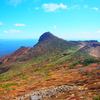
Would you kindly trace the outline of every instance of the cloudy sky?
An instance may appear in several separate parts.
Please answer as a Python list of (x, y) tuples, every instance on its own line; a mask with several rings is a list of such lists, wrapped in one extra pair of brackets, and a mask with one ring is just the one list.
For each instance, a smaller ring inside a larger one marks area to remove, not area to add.
[(55, 35), (62, 38), (67, 39), (100, 39), (100, 0), (0, 0), (0, 39), (7, 39), (26, 38), (39, 38), (40, 35), (47, 31), (49, 31)]

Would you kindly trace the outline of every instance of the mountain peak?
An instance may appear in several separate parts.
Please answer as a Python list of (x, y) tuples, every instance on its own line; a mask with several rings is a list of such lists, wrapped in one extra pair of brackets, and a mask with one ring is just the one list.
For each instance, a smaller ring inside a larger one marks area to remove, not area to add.
[(40, 42), (51, 38), (55, 37), (52, 33), (48, 32), (46, 32), (40, 36), (39, 41)]

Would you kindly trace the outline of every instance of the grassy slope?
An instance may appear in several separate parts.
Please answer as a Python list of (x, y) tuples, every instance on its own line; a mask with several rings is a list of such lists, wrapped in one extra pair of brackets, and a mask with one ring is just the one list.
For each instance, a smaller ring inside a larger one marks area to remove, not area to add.
[[(41, 61), (37, 61), (37, 62), (32, 60), (32, 59), (28, 61), (22, 62), (17, 62), (11, 65), (14, 66), (7, 72), (1, 75), (0, 76), (0, 81), (3, 83), (0, 86), (3, 90), (1, 91), (10, 91), (9, 94), (10, 96), (14, 91), (14, 93), (19, 94), (20, 94), (20, 89), (21, 87), (21, 91), (26, 91), (23, 93), (27, 93), (27, 92), (32, 90), (29, 90), (33, 87), (36, 87), (36, 89), (40, 89), (44, 87), (54, 86), (66, 84), (77, 84), (75, 83), (83, 84), (84, 86), (84, 82), (81, 82), (88, 79), (90, 83), (92, 81), (91, 79), (93, 76), (95, 72), (100, 70), (99, 68), (99, 61), (98, 64), (96, 65), (95, 63), (96, 68), (97, 69), (95, 69), (90, 66), (84, 67), (84, 65), (82, 70), (81, 68), (79, 73), (78, 70), (78, 68), (73, 70), (74, 69), (69, 69), (72, 64), (73, 64), (77, 61), (79, 61), (74, 57), (77, 56), (77, 52), (75, 52), (71, 54), (66, 56), (63, 56), (59, 59), (56, 58), (57, 60), (53, 62), (52, 61), (48, 63), (49, 62), (41, 63)], [(97, 95), (100, 95), (96, 92), (93, 92), (93, 94), (97, 93)], [(73, 68), (76, 66), (76, 68), (78, 64), (76, 64)], [(84, 75), (83, 79), (81, 76), (83, 76)], [(75, 78), (75, 80), (71, 80)], [(94, 83), (97, 81), (96, 79)], [(27, 87), (27, 89), (25, 88), (23, 87)], [(4, 94), (0, 94), (1, 96)], [(90, 88), (92, 85), (91, 83)], [(63, 97), (59, 98), (62, 99), (62, 98)], [(97, 60), (100, 61), (99, 59)], [(81, 62), (80, 64), (82, 65)], [(79, 81), (80, 80), (81, 78), (81, 81)], [(53, 100), (53, 98), (51, 99)], [(47, 100), (49, 100), (48, 98)], [(52, 83), (54, 84), (51, 84)], [(78, 93), (78, 90), (77, 91)]]
[[(80, 50), (78, 52), (78, 45), (75, 46), (73, 43), (64, 41), (64, 40), (57, 38), (53, 37), (55, 38), (51, 41), (51, 39), (38, 43), (35, 47), (30, 49), (28, 52), (28, 53), (22, 55), (15, 59), (16, 62), (9, 63), (9, 66), (7, 62), (7, 65), (6, 63), (1, 65), (3, 67), (8, 67), (11, 69), (6, 72), (0, 75), (0, 82), (1, 80), (0, 89), (0, 93), (1, 93), (6, 90), (11, 92), (7, 95), (11, 95), (10, 93), (14, 93), (13, 92), (19, 95), (20, 93), (20, 89), (21, 87), (21, 91), (25, 91), (24, 93), (31, 91), (30, 89), (33, 87), (37, 88), (35, 89), (40, 89), (44, 87), (44, 86), (46, 87), (59, 85), (68, 84), (78, 84), (78, 83), (83, 85), (86, 84), (82, 81), (87, 80), (87, 81), (87, 85), (89, 82), (88, 81), (89, 79), (91, 83), (92, 76), (93, 78), (95, 74), (97, 77), (98, 81), (95, 78), (95, 82), (92, 84), (99, 81), (98, 76), (99, 71), (100, 73), (100, 60), (99, 58), (95, 58), (94, 60), (91, 60), (92, 62), (85, 60), (83, 60), (90, 57), (90, 55), (84, 51)], [(25, 58), (29, 58), (25, 61), (23, 61), (23, 59), (27, 59)], [(0, 94), (0, 97), (1, 96), (6, 94)], [(84, 66), (85, 62), (87, 64)], [(95, 59), (97, 59), (96, 62), (95, 61)], [(23, 94), (22, 92), (21, 96)], [(65, 54), (67, 55), (62, 55)], [(55, 84), (50, 84), (53, 83)]]
[[(4, 91), (10, 91), (9, 95), (11, 95), (12, 91), (15, 93), (20, 94), (20, 89), (21, 87), (21, 91), (30, 91), (29, 89), (33, 88), (31, 87), (36, 87), (36, 89), (40, 89), (44, 87), (54, 86), (66, 84), (82, 84), (82, 85), (90, 83), (89, 88), (93, 87), (92, 86), (92, 83), (93, 85), (96, 81), (98, 83), (99, 80), (98, 77), (95, 76), (94, 81), (93, 83), (92, 80), (94, 76), (94, 75), (98, 75), (96, 74), (99, 70), (100, 71), (100, 59), (97, 59), (99, 62), (94, 62), (92, 66), (92, 64), (85, 67), (81, 65), (83, 64), (81, 63), (80, 62), (81, 66), (81, 70), (80, 67), (74, 69), (75, 66), (76, 68), (79, 63), (74, 66), (73, 69), (69, 69), (70, 65), (71, 67), (73, 63), (77, 61), (74, 57), (75, 53), (72, 55), (65, 56), (57, 60), (55, 64), (55, 61), (50, 63), (46, 63), (42, 65), (41, 62), (38, 66), (33, 65), (32, 61), (28, 61), (24, 63), (22, 62), (18, 62), (12, 65), (13, 66), (15, 66), (12, 69), (2, 75), (1, 76), (1, 80), (2, 84), (0, 86)], [(95, 98), (94, 94), (99, 95), (97, 92), (93, 92), (92, 94)], [(30, 87), (27, 89), (23, 88), (25, 87)], [(98, 90), (98, 86), (96, 89)], [(88, 90), (86, 91), (90, 91), (92, 90)], [(85, 83), (83, 82), (88, 81)], [(62, 98), (63, 97), (59, 98), (62, 99)], [(47, 100), (49, 100), (48, 98)], [(85, 60), (84, 61), (85, 63)], [(98, 78), (98, 81), (97, 80)], [(51, 84), (52, 83), (54, 84)], [(77, 91), (78, 93), (78, 90)]]
[[(37, 67), (41, 66), (45, 64), (51, 63), (53, 62), (54, 64), (54, 60), (56, 62), (57, 60), (67, 58), (65, 59), (69, 58), (70, 54), (73, 54), (78, 48), (78, 46), (68, 41), (63, 40), (54, 36), (51, 34), (49, 34), (49, 38), (42, 41), (37, 43), (35, 46), (36, 47), (31, 48), (26, 52), (28, 53), (22, 53), (22, 54), (15, 57), (14, 55), (14, 59), (13, 59), (10, 61), (6, 63), (1, 65), (2, 68), (10, 68), (7, 72), (0, 76), (0, 80), (8, 80), (12, 77), (14, 76), (14, 77), (19, 75), (23, 73), (23, 71), (29, 69), (29, 68), (31, 69), (32, 68), (33, 69)], [(65, 53), (69, 55), (65, 57), (61, 56)], [(19, 50), (20, 52), (20, 49)]]

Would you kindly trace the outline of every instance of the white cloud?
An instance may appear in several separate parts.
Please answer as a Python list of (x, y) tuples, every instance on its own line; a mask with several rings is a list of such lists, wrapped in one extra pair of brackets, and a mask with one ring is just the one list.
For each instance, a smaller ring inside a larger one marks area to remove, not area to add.
[(100, 31), (97, 31), (97, 33), (100, 33)]
[(92, 32), (82, 32), (82, 34), (90, 34)]
[(27, 26), (25, 24), (21, 24), (17, 23), (18, 24), (14, 24), (14, 26)]
[(38, 8), (40, 7), (35, 7), (36, 10), (40, 9)]
[(84, 5), (84, 7), (82, 8), (87, 9), (88, 7), (88, 5)]
[(24, 1), (27, 1), (25, 0), (6, 0), (7, 3), (12, 5), (16, 6), (20, 3)]
[(58, 26), (54, 25), (54, 29), (57, 29), (57, 27)]
[(41, 0), (5, 0), (7, 4), (10, 4), (16, 6), (20, 3), (26, 1), (30, 1), (31, 3), (34, 2), (36, 3), (40, 1)]
[(6, 31), (2, 31), (5, 33), (22, 33), (22, 31), (16, 30), (10, 30)]
[(100, 10), (96, 7), (93, 7), (95, 8), (91, 8), (97, 11)]
[(46, 12), (53, 12), (59, 9), (59, 8), (64, 9), (68, 8), (67, 7), (67, 5), (65, 5), (62, 3), (60, 3), (60, 5), (52, 3), (48, 3), (50, 4), (43, 4), (42, 7), (45, 11)]
[(2, 22), (0, 22), (0, 25), (4, 25), (4, 23)]
[(75, 8), (80, 9), (80, 5), (75, 5), (70, 8), (75, 9), (77, 9)]

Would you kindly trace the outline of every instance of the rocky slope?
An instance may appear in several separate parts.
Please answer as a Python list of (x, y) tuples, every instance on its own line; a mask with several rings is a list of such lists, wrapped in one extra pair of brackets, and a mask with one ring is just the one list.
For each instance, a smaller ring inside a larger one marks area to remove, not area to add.
[(62, 86), (53, 87), (42, 90), (37, 91), (33, 92), (31, 92), (20, 97), (17, 97), (13, 100), (23, 100), (28, 99), (26, 100), (30, 99), (32, 100), (36, 100), (40, 99), (41, 100), (42, 99), (51, 97), (51, 96), (56, 94), (63, 93), (67, 92), (73, 89), (81, 87), (82, 86), (74, 86), (60, 85)]
[(89, 51), (91, 55), (95, 57), (100, 57), (100, 43), (95, 44), (97, 43), (93, 44), (92, 44), (88, 51), (88, 53)]

